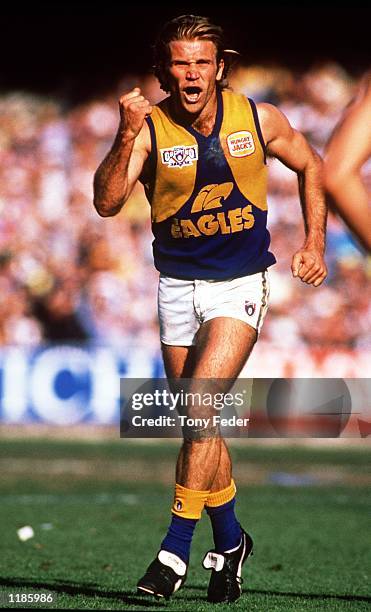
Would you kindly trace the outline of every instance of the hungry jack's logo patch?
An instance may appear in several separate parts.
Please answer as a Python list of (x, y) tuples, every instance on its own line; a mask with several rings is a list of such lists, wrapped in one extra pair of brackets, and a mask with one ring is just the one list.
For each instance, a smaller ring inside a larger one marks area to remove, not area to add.
[(255, 145), (253, 136), (251, 132), (243, 130), (229, 134), (227, 137), (227, 143), (229, 152), (232, 157), (244, 157), (253, 154), (255, 151)]

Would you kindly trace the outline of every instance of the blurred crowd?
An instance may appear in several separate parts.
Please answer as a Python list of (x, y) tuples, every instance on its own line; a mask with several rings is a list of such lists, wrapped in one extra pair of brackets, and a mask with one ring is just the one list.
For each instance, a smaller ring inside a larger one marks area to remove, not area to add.
[[(92, 206), (92, 176), (111, 145), (118, 125), (118, 97), (138, 84), (152, 103), (164, 97), (154, 77), (129, 75), (123, 78), (115, 90), (77, 106), (70, 106), (67, 100), (42, 97), (22, 92), (5, 93), (0, 98), (0, 345), (35, 345), (51, 341), (91, 342), (101, 344), (158, 346), (156, 300), (157, 274), (152, 261), (149, 207), (140, 184), (118, 217), (101, 219)], [(269, 221), (273, 250), (278, 262), (271, 270), (271, 307), (261, 337), (272, 346), (290, 348), (294, 352), (304, 347), (322, 353), (338, 349), (357, 351), (370, 347), (370, 303), (367, 286), (370, 275), (369, 261), (333, 212), (329, 215), (327, 259), (330, 274), (322, 288), (314, 289), (291, 277), (291, 255), (301, 244), (303, 233), (296, 175), (278, 162), (270, 160)], [(258, 101), (272, 102), (280, 107), (294, 126), (303, 132), (319, 153), (323, 153), (325, 144), (343, 109), (354, 93), (357, 81), (336, 64), (326, 63), (297, 75), (282, 66), (240, 66), (229, 81), (232, 88)], [(366, 180), (371, 181), (371, 166), (364, 168)]]

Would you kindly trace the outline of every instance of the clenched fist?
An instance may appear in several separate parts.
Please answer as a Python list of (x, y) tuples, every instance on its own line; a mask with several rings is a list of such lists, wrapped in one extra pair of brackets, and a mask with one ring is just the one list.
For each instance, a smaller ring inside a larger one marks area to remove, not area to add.
[(146, 116), (150, 115), (152, 111), (152, 107), (147, 99), (145, 99), (141, 92), (140, 88), (136, 87), (130, 92), (122, 96), (119, 101), (119, 106), (121, 121), (121, 133), (128, 139), (135, 139), (141, 130)]
[(293, 276), (298, 277), (305, 283), (314, 285), (316, 287), (322, 284), (327, 275), (327, 269), (321, 252), (313, 248), (311, 249), (304, 247), (296, 252), (293, 257), (291, 267)]

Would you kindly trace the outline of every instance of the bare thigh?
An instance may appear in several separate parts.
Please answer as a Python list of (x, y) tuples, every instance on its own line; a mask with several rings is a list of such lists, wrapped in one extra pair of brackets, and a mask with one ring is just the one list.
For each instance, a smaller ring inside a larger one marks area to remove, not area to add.
[(165, 370), (168, 379), (189, 378), (192, 376), (193, 364), (195, 356), (195, 346), (185, 347), (187, 346), (173, 346), (162, 343), (162, 351)]
[(162, 345), (162, 349), (166, 373), (169, 378), (217, 378), (236, 379), (246, 362), (257, 339), (256, 330), (247, 324), (239, 320), (227, 317), (217, 317), (201, 325), (196, 341), (196, 345), (191, 347)]
[(192, 375), (195, 378), (225, 378), (235, 380), (244, 366), (252, 350), (257, 338), (257, 331), (249, 325), (237, 319), (226, 317), (218, 317), (203, 324), (198, 333), (194, 363)]

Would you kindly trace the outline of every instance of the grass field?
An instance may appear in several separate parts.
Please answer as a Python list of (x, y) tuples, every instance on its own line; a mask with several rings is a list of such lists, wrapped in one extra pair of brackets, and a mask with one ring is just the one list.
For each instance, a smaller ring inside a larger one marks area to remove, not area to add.
[[(200, 565), (204, 553), (212, 547), (211, 532), (206, 515), (197, 526), (193, 546), (188, 580), (184, 588), (167, 603), (144, 598), (136, 594), (135, 583), (156, 552), (168, 523), (172, 493), (170, 485), (177, 447), (169, 443), (139, 444), (125, 441), (99, 442), (72, 442), (33, 440), (3, 440), (0, 447), (1, 490), (1, 593), (3, 606), (6, 593), (31, 593), (52, 592), (55, 599), (53, 607), (67, 609), (157, 610), (172, 611), (245, 610), (262, 612), (315, 611), (365, 611), (371, 609), (370, 511), (371, 503), (371, 448), (319, 448), (252, 446), (239, 445), (232, 448), (238, 481), (238, 517), (255, 539), (255, 555), (244, 568), (245, 583), (243, 596), (234, 606), (212, 605), (205, 602), (209, 574)], [(32, 539), (21, 543), (15, 531), (23, 525), (31, 525), (36, 533)]]

